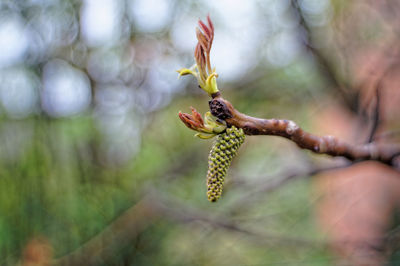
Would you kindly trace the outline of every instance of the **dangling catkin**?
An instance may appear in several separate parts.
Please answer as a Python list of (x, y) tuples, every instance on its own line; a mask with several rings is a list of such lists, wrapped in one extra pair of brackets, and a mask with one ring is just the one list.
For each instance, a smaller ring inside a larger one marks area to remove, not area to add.
[(242, 129), (238, 129), (234, 126), (226, 129), (224, 133), (218, 135), (216, 140), (210, 152), (208, 162), (207, 184), (208, 192), (207, 190), (208, 201), (215, 202), (221, 197), (224, 182), (224, 178), (233, 158), (236, 154), (238, 149), (243, 142), (245, 137), (245, 135)]

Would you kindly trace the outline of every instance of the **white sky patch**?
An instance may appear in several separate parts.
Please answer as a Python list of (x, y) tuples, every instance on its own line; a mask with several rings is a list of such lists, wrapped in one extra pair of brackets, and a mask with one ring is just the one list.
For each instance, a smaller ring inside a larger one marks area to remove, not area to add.
[(246, 72), (248, 65), (252, 65), (248, 61), (246, 55), (243, 50), (243, 46), (241, 46), (241, 43), (234, 39), (232, 37), (221, 32), (214, 40), (214, 44), (211, 53), (211, 65), (216, 68), (216, 72), (221, 76), (216, 80), (229, 81), (238, 79)]
[(8, 115), (15, 118), (22, 118), (27, 116), (36, 110), (38, 101), (38, 92), (40, 84), (39, 78), (33, 73), (28, 70), (24, 68), (12, 68), (1, 72), (0, 77), (0, 95), (2, 104)]
[(129, 7), (129, 14), (131, 18), (140, 31), (151, 32), (156, 32), (162, 30), (166, 25), (168, 21), (171, 14), (171, 5), (169, 0), (138, 0), (134, 1), (128, 1)]
[(122, 116), (127, 114), (132, 110), (134, 103), (134, 91), (130, 88), (126, 87), (122, 85), (108, 85), (96, 87), (95, 101), (96, 105), (96, 112), (99, 113), (118, 116)]
[(120, 72), (122, 66), (121, 57), (115, 49), (113, 50), (98, 49), (91, 52), (88, 59), (87, 64), (87, 68), (90, 75), (96, 81), (105, 83), (115, 80)]
[(91, 101), (91, 92), (89, 80), (85, 73), (73, 67), (63, 60), (56, 59), (46, 64), (43, 71), (42, 107), (50, 115), (58, 117), (74, 115), (85, 110), (89, 105)]
[(141, 139), (142, 121), (143, 117), (139, 116), (135, 111), (134, 104), (134, 94), (131, 88), (126, 87), (122, 85), (105, 85), (97, 88), (95, 99), (96, 106), (95, 111), (95, 119), (99, 128), (103, 134), (105, 142), (101, 145), (105, 152), (107, 161), (112, 162), (117, 162), (122, 163), (131, 158), (139, 151)]
[(265, 11), (276, 14), (282, 14), (290, 5), (290, 0), (270, 0), (264, 1), (266, 0), (259, 0), (260, 4), (262, 5), (265, 10)]
[(12, 65), (21, 61), (22, 61), (28, 47), (28, 38), (24, 23), (21, 18), (15, 15), (8, 15), (0, 14), (0, 50), (1, 48), (0, 57), (0, 68)]
[(197, 25), (197, 18), (191, 16), (187, 16), (179, 17), (178, 16), (178, 20), (174, 22), (176, 24), (172, 27), (171, 32), (171, 37), (174, 44), (178, 49), (187, 52), (194, 53), (194, 50), (197, 43), (196, 35), (194, 30)]
[(293, 62), (294, 59), (298, 56), (301, 51), (301, 46), (298, 39), (297, 41), (295, 32), (283, 31), (274, 38), (273, 38), (268, 46), (267, 53), (267, 58), (270, 63), (276, 67), (283, 67), (288, 65)]
[[(259, 33), (258, 24), (260, 19), (258, 11), (254, 1), (242, 1), (221, 0), (217, 1), (211, 1), (207, 3), (215, 10), (216, 16), (214, 20), (216, 31), (216, 37), (223, 32), (231, 37), (233, 42), (235, 42), (242, 47), (242, 50), (247, 49), (251, 49), (256, 43), (260, 34)], [(213, 14), (209, 15), (213, 20)], [(249, 14), (253, 14), (250, 17)]]
[(135, 115), (129, 114), (131, 115), (102, 115), (97, 117), (96, 121), (98, 126), (104, 135), (104, 141), (101, 145), (101, 149), (104, 151), (106, 161), (110, 163), (118, 163), (116, 164), (124, 163), (131, 159), (140, 149), (141, 137), (141, 120)]
[[(218, 19), (222, 20), (223, 24), (232, 28), (239, 28), (243, 26), (250, 26), (250, 23), (257, 19), (257, 16), (249, 16), (249, 14), (257, 14), (256, 6), (254, 1), (243, 1), (221, 0), (216, 1), (207, 1), (207, 5), (211, 7), (214, 11), (218, 13)], [(210, 14), (211, 18), (213, 18), (212, 13)]]
[(172, 55), (164, 55), (158, 57), (153, 61), (149, 67), (149, 70), (147, 74), (149, 78), (148, 80), (148, 84), (154, 91), (162, 93), (172, 94), (183, 89), (186, 80), (195, 78), (191, 76), (182, 77), (178, 78), (178, 73), (175, 71), (182, 68), (182, 60), (178, 60), (180, 58)]
[(328, 0), (300, 0), (299, 3), (302, 10), (310, 14), (317, 15), (322, 13), (326, 11), (330, 6), (330, 1)]
[(215, 25), (215, 38), (211, 54), (212, 65), (216, 67), (216, 72), (220, 75), (220, 79), (226, 81), (231, 81), (240, 78), (249, 68), (253, 63), (254, 52), (259, 44), (260, 38), (259, 30), (257, 26), (260, 18), (258, 15), (257, 8), (254, 1), (241, 1), (222, 0), (218, 1), (206, 1), (207, 5), (211, 7), (210, 16)]
[(94, 46), (106, 45), (116, 41), (120, 38), (121, 28), (121, 2), (116, 0), (85, 0), (81, 12), (81, 28), (83, 37), (89, 45)]

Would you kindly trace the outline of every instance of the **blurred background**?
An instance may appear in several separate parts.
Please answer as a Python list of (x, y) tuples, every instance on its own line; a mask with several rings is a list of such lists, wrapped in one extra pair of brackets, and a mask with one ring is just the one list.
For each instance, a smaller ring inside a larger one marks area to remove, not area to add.
[[(198, 88), (195, 79), (188, 77), (177, 78), (176, 70), (194, 65), (195, 29), (198, 19), (204, 19), (209, 14), (215, 25), (215, 38), (210, 61), (219, 74), (218, 83), (223, 94), (240, 111), (257, 117), (292, 119), (305, 129), (320, 134), (330, 134), (358, 143), (366, 142), (372, 127), (377, 140), (395, 142), (399, 126), (398, 60), (399, 48), (400, 4), (395, 1), (263, 0), (236, 1), (232, 0), (85, 0), (0, 0), (0, 265), (47, 265), (54, 263), (64, 265), (339, 265), (362, 265), (351, 256), (370, 259), (369, 249), (352, 246), (348, 249), (329, 241), (345, 241), (362, 222), (372, 221), (373, 229), (368, 226), (352, 240), (362, 241), (372, 235), (380, 239), (385, 233), (398, 231), (399, 177), (397, 173), (382, 165), (359, 165), (350, 172), (332, 172), (315, 180), (310, 177), (315, 163), (338, 161), (300, 150), (292, 142), (276, 137), (248, 137), (229, 170), (224, 195), (216, 204), (208, 203), (206, 195), (207, 156), (213, 141), (199, 139), (178, 120), (177, 111), (188, 112), (193, 105), (201, 114), (208, 110), (208, 96)], [(396, 265), (398, 245), (382, 248), (373, 246), (374, 265)], [(371, 176), (367, 191), (356, 183), (347, 191), (348, 185), (332, 184), (334, 175), (352, 179), (356, 174), (364, 185), (366, 170)], [(359, 202), (367, 204), (380, 222), (377, 230), (374, 217), (365, 218), (362, 213), (348, 219), (342, 210), (354, 213), (351, 206), (359, 209)], [(328, 191), (331, 197), (345, 202), (329, 201)], [(385, 93), (376, 93), (381, 86)], [(371, 200), (365, 202), (360, 195)]]

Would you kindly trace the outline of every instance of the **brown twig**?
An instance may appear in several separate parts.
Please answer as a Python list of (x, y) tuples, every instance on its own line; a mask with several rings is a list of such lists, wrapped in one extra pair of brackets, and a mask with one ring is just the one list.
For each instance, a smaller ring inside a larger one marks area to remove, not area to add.
[(280, 136), (288, 139), (294, 142), (301, 148), (306, 149), (319, 154), (325, 154), (333, 156), (342, 156), (352, 161), (373, 160), (397, 167), (395, 157), (400, 154), (400, 146), (392, 144), (384, 144), (372, 143), (356, 145), (347, 143), (332, 136), (318, 136), (305, 131), (294, 122), (290, 120), (270, 119), (264, 119), (248, 116), (237, 111), (230, 102), (223, 98), (220, 95), (213, 98), (209, 103), (211, 113), (218, 118), (226, 121), (228, 125), (233, 125), (244, 130), (245, 134), (250, 135), (267, 135)]
[(380, 93), (382, 86), (382, 78), (378, 83), (375, 91), (376, 95), (376, 100), (375, 107), (372, 120), (372, 124), (370, 133), (368, 139), (368, 143), (371, 143), (374, 139), (375, 135), (381, 120), (380, 109)]

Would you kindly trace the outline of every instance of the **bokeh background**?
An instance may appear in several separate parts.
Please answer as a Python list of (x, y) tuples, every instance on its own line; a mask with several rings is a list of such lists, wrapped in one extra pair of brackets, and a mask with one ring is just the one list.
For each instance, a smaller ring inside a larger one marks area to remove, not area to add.
[[(218, 83), (223, 94), (238, 110), (254, 116), (292, 119), (307, 130), (332, 134), (362, 142), (371, 117), (375, 94), (371, 93), (375, 79), (369, 80), (379, 70), (393, 65), (398, 52), (398, 5), (396, 1), (262, 0), (235, 1), (231, 0), (208, 1), (160, 0), (0, 0), (0, 265), (47, 265), (52, 259), (65, 258), (65, 265), (337, 265), (339, 258), (326, 246), (327, 235), (318, 225), (316, 207), (320, 194), (314, 192), (313, 180), (304, 176), (280, 186), (280, 180), (288, 174), (307, 172), (313, 161), (329, 161), (300, 150), (293, 144), (277, 137), (248, 137), (229, 171), (225, 194), (217, 204), (207, 202), (205, 181), (208, 153), (213, 141), (199, 139), (178, 120), (177, 111), (188, 112), (193, 105), (201, 114), (208, 110), (208, 98), (191, 77), (177, 78), (176, 70), (193, 64), (196, 22), (210, 14), (216, 28), (211, 60), (219, 74)], [(395, 102), (387, 113), (385, 130), (398, 128), (396, 93), (387, 98)], [(97, 258), (88, 262), (74, 252), (95, 239), (102, 243), (93, 246), (87, 256)], [(127, 213), (131, 215), (118, 226), (105, 228)], [(116, 240), (111, 237), (99, 240), (105, 229), (116, 233)], [(150, 216), (147, 212), (153, 204), (159, 206)], [(143, 208), (137, 206), (147, 199)], [(330, 115), (322, 115), (329, 108)], [(70, 254), (76, 254), (73, 263)]]

